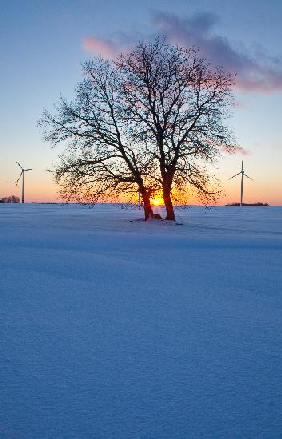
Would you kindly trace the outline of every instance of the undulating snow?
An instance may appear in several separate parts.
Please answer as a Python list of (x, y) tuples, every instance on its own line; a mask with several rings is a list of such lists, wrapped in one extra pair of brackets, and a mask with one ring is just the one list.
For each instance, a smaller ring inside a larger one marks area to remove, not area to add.
[(80, 206), (24, 205), (0, 205), (1, 367), (0, 439), (75, 439), (80, 438), (107, 439), (274, 438), (282, 438), (282, 207), (230, 207), (177, 209), (178, 220), (182, 225), (160, 222), (129, 221), (142, 217), (142, 211), (111, 206), (96, 206), (92, 209)]

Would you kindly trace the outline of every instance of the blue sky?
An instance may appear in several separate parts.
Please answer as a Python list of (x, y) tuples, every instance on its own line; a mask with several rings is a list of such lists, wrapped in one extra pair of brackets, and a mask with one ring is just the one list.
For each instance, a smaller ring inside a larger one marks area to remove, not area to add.
[[(239, 171), (240, 161), (244, 159), (248, 174), (256, 178), (246, 186), (246, 196), (249, 201), (261, 200), (282, 204), (282, 178), (280, 168), (282, 161), (282, 108), (281, 104), (282, 92), (282, 30), (280, 22), (282, 15), (282, 2), (273, 0), (269, 2), (258, 0), (216, 1), (150, 0), (137, 1), (119, 0), (92, 1), (88, 0), (42, 1), (3, 1), (1, 6), (0, 27), (1, 67), (0, 71), (1, 91), (0, 122), (0, 196), (19, 192), (14, 183), (18, 172), (16, 160), (35, 170), (28, 175), (26, 192), (27, 200), (53, 200), (56, 196), (56, 189), (47, 170), (56, 159), (58, 151), (51, 151), (49, 145), (43, 143), (36, 123), (44, 107), (51, 108), (61, 93), (70, 98), (76, 83), (80, 78), (80, 65), (83, 60), (95, 54), (95, 47), (129, 47), (138, 38), (147, 37), (160, 30), (168, 33), (171, 40), (187, 44), (191, 41), (199, 44), (206, 55), (238, 70), (237, 104), (231, 122), (239, 142), (249, 154), (222, 158), (217, 165), (216, 172), (225, 187), (226, 196), (221, 202), (237, 199), (239, 186), (236, 181), (227, 181), (228, 177)], [(93, 51), (89, 51), (86, 41), (93, 41)]]

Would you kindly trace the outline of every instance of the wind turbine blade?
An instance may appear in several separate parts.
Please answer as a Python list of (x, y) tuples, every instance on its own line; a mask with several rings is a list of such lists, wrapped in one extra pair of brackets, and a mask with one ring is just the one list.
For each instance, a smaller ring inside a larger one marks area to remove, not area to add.
[(252, 180), (254, 180), (254, 179), (250, 177), (246, 174), (244, 172), (244, 176)]
[(26, 171), (31, 171), (33, 169), (31, 168), (27, 169), (24, 170)]
[(16, 185), (17, 185), (23, 173), (23, 170), (20, 174), (19, 178), (16, 180)]
[(19, 162), (16, 162), (21, 169), (23, 169)]
[(237, 176), (241, 174), (241, 172), (238, 173), (229, 178), (228, 180), (232, 179)]

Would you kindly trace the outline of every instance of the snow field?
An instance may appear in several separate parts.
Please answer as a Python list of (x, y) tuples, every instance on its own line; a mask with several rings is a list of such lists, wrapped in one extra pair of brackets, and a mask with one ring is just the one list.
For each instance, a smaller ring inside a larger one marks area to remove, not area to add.
[(282, 400), (282, 335), (282, 207), (252, 208), (219, 207), (208, 209), (197, 207), (176, 210), (181, 226), (160, 222), (143, 223), (135, 220), (142, 216), (141, 210), (99, 205), (91, 209), (80, 206), (26, 205), (0, 205), (1, 371), (0, 437), (5, 439), (94, 438), (118, 439), (255, 438), (282, 438), (281, 404)]

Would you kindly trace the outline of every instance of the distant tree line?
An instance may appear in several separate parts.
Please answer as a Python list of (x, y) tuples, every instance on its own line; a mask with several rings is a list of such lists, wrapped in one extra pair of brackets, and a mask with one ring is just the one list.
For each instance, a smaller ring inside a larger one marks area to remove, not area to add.
[(11, 196), (0, 198), (0, 203), (20, 203), (20, 198), (14, 195), (11, 195)]

